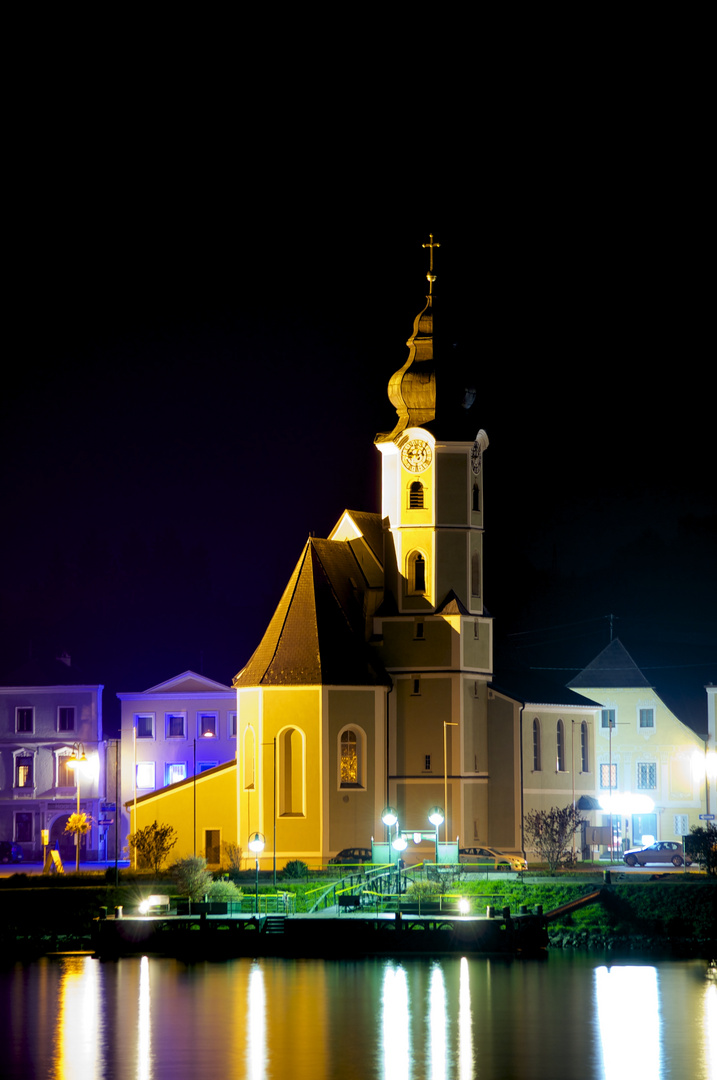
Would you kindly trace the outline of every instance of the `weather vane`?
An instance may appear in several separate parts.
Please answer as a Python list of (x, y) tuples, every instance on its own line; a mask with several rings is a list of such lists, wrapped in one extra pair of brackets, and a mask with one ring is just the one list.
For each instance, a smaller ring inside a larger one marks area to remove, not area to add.
[(433, 249), (441, 246), (439, 242), (434, 242), (433, 234), (429, 234), (430, 239), (428, 243), (422, 244), (422, 248), (430, 248), (430, 256), (429, 271), (427, 275), (426, 275), (429, 282), (429, 295), (432, 295), (432, 290), (433, 284), (436, 280), (436, 276), (433, 272)]

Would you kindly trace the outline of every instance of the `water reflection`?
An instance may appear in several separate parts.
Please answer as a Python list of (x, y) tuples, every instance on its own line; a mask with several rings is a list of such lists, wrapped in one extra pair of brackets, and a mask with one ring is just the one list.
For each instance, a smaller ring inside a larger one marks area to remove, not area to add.
[(606, 965), (585, 955), (552, 954), (546, 962), (474, 957), (429, 959), (334, 961), (239, 960), (188, 965), (175, 960), (144, 958), (101, 963), (86, 956), (50, 958), (0, 971), (0, 1013), (4, 1020), (2, 1080), (37, 1076), (63, 1080), (182, 1080), (196, 1075), (263, 1080), (488, 1080), (507, 1077), (558, 1080), (621, 1080), (636, 1073), (644, 1080), (681, 1076), (717, 1080), (717, 984), (704, 961)]

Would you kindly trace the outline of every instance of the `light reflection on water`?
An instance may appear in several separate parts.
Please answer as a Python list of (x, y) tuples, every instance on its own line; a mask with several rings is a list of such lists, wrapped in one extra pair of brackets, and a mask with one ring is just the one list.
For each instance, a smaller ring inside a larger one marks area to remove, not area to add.
[(717, 983), (703, 960), (608, 965), (588, 955), (551, 954), (547, 961), (465, 958), (341, 961), (238, 960), (193, 964), (148, 957), (101, 963), (88, 956), (54, 957), (0, 971), (0, 1015), (4, 1016), (0, 1071), (4, 1077), (48, 1077), (59, 1080), (181, 1080), (185, 1077), (261, 1080), (503, 1080), (510, 1078), (565, 1080), (689, 1077), (693, 1080), (717, 1080)]

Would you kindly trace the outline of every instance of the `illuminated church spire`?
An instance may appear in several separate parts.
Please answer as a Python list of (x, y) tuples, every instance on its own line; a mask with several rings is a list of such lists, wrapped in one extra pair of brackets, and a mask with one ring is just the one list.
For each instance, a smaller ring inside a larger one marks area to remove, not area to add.
[(390, 433), (378, 434), (376, 442), (392, 441), (405, 429), (424, 425), (434, 419), (436, 407), (436, 388), (433, 343), (433, 286), (436, 280), (434, 269), (434, 249), (440, 246), (430, 233), (430, 240), (421, 247), (429, 249), (429, 269), (426, 276), (429, 283), (429, 292), (426, 297), (427, 303), (414, 321), (413, 332), (407, 343), (409, 355), (403, 366), (391, 377), (388, 387), (388, 396), (398, 415), (396, 426)]

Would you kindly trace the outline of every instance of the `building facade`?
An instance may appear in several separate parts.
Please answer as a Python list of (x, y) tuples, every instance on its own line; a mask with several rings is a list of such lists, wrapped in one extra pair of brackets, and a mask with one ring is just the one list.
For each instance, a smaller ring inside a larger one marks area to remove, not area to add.
[[(43, 829), (50, 846), (58, 849), (64, 861), (73, 861), (76, 853), (74, 837), (64, 832), (68, 817), (77, 811), (79, 786), (79, 808), (90, 817), (91, 829), (81, 840), (82, 861), (106, 858), (110, 819), (104, 808), (105, 774), (105, 748), (102, 738), (102, 685), (62, 684), (50, 685), (24, 685), (0, 687), (0, 838), (20, 843), (26, 862), (43, 858)], [(84, 753), (87, 763), (81, 768), (73, 768), (71, 762)]]

